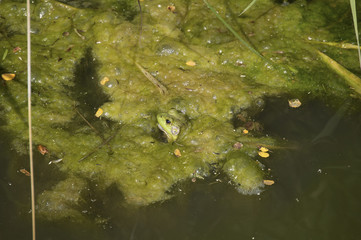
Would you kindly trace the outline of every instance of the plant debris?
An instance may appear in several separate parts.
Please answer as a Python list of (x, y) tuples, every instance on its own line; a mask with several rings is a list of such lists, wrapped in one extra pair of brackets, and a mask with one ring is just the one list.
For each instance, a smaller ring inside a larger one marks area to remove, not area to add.
[(13, 80), (14, 79), (16, 75), (12, 73), (5, 73), (1, 75), (3, 80), (8, 81)]
[(20, 169), (19, 171), (25, 175), (27, 176), (31, 176), (31, 174), (25, 169)]

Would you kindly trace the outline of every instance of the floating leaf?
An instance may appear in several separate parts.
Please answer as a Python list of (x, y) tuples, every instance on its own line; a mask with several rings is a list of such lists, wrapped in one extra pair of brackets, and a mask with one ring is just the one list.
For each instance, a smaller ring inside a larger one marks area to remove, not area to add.
[(103, 113), (103, 111), (100, 107), (95, 114), (96, 117), (100, 117)]
[(262, 152), (268, 152), (269, 150), (269, 149), (265, 147), (261, 147), (258, 149)]
[(100, 82), (101, 85), (105, 85), (109, 80), (109, 78), (108, 77), (104, 77)]
[(25, 175), (28, 176), (32, 175), (25, 169), (20, 169), (19, 171)]
[(270, 156), (269, 153), (265, 152), (260, 152), (262, 151), (258, 152), (258, 155), (264, 158), (268, 158)]
[(297, 108), (301, 106), (302, 103), (301, 103), (299, 99), (290, 99), (292, 100), (288, 100), (289, 104), (289, 106), (293, 108)]
[(181, 155), (181, 153), (179, 149), (176, 149), (174, 150), (174, 154), (176, 157), (180, 157)]
[(190, 60), (186, 62), (186, 65), (191, 66), (192, 66), (192, 67), (196, 65), (196, 63), (194, 61)]
[(272, 180), (264, 180), (264, 182), (263, 180), (264, 184), (269, 186), (274, 184), (275, 182)]
[(8, 81), (13, 80), (15, 78), (15, 74), (11, 73), (5, 73), (1, 75), (3, 80)]
[(15, 53), (21, 50), (21, 48), (20, 47), (17, 47), (13, 48), (12, 52), (13, 50), (13, 53)]
[(48, 151), (48, 150), (45, 146), (41, 145), (37, 145), (39, 146), (37, 147), (39, 152), (43, 155), (44, 155), (49, 152)]
[(243, 132), (244, 134), (248, 134), (249, 131), (246, 129), (244, 129)]

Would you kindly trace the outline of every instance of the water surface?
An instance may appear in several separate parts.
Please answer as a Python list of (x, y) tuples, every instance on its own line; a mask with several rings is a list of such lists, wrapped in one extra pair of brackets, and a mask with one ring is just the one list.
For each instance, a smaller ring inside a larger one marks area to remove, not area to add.
[[(276, 183), (259, 195), (247, 196), (239, 194), (232, 186), (224, 182), (226, 178), (221, 175), (206, 180), (179, 184), (174, 190), (176, 196), (171, 200), (141, 208), (128, 207), (121, 203), (122, 195), (115, 189), (110, 188), (106, 194), (101, 195), (89, 189), (89, 196), (94, 204), (82, 211), (89, 221), (85, 223), (67, 222), (49, 222), (38, 218), (37, 231), (38, 239), (207, 239), (358, 239), (361, 234), (360, 206), (361, 194), (359, 184), (361, 180), (361, 125), (360, 102), (354, 102), (344, 111), (337, 111), (337, 107), (330, 107), (317, 100), (307, 102), (298, 109), (289, 109), (286, 97), (268, 100), (265, 109), (258, 117), (264, 124), (265, 132), (273, 136), (286, 139), (286, 149), (273, 150), (270, 158), (264, 162), (272, 170), (271, 174)], [(0, 227), (1, 239), (31, 239), (29, 183), (29, 178), (17, 172), (21, 168), (27, 168), (27, 156), (18, 156), (5, 141), (1, 141), (1, 183), (0, 208), (1, 212)], [(38, 190), (44, 188), (48, 182), (36, 182)], [(313, 141), (326, 127), (331, 126), (321, 138)], [(50, 173), (36, 172), (44, 178)], [(10, 161), (18, 162), (14, 167)]]

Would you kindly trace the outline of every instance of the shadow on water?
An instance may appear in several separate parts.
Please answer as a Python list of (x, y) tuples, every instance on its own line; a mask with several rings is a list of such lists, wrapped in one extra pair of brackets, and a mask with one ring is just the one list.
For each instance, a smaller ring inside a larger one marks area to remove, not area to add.
[(103, 133), (105, 133), (114, 126), (113, 122), (105, 118), (100, 120), (95, 114), (99, 107), (109, 100), (109, 97), (104, 93), (99, 84), (99, 77), (96, 71), (98, 64), (93, 56), (92, 57), (91, 49), (87, 49), (83, 57), (75, 68), (74, 75), (74, 86), (69, 89), (70, 96), (77, 101), (77, 105), (74, 107), (76, 112), (78, 113), (73, 120), (72, 124), (68, 126), (68, 131), (73, 131), (82, 128), (87, 125), (92, 125), (87, 129), (90, 131), (94, 131), (104, 139)]
[(79, 103), (78, 109), (85, 113), (92, 113), (94, 116), (94, 110), (101, 106), (104, 102), (108, 101), (108, 97), (102, 90), (99, 85), (99, 77), (96, 71), (98, 64), (92, 56), (91, 49), (87, 49), (84, 56), (76, 67), (74, 74), (74, 87), (72, 87), (71, 92), (72, 97), (78, 101)]
[[(16, 99), (16, 96), (13, 95), (9, 89), (8, 85), (7, 87), (7, 82), (1, 79), (0, 79), (2, 87), (0, 89), (1, 92), (3, 92), (2, 97), (4, 97), (6, 101), (10, 104), (12, 108), (25, 125), (27, 126), (27, 116), (24, 116), (20, 109), (24, 107), (23, 106), (19, 107), (19, 103)], [(8, 71), (0, 66), (0, 73), (8, 72), (10, 71)], [(22, 84), (18, 82), (16, 82), (19, 84)], [(2, 123), (0, 122), (0, 127)], [(1, 121), (1, 117), (0, 120)]]
[[(38, 225), (38, 234), (41, 239), (102, 239), (106, 240), (121, 239), (208, 239), (268, 239), (357, 239), (361, 234), (359, 227), (361, 223), (359, 216), (361, 212), (359, 184), (361, 180), (361, 150), (359, 146), (361, 139), (361, 115), (360, 102), (352, 102), (350, 107), (329, 107), (316, 100), (306, 102), (298, 109), (288, 108), (287, 98), (276, 98), (267, 100), (265, 110), (255, 118), (264, 125), (265, 133), (292, 144), (296, 143), (300, 146), (296, 149), (271, 150), (271, 157), (262, 161), (271, 169), (271, 177), (276, 183), (259, 195), (248, 196), (239, 194), (231, 184), (221, 183), (215, 179), (225, 179), (220, 176), (194, 182), (188, 181), (175, 186), (175, 197), (167, 201), (140, 208), (129, 207), (122, 204), (122, 196), (116, 188), (110, 187), (105, 194), (91, 192), (83, 196), (92, 199), (91, 211), (83, 214), (88, 217), (88, 222), (77, 223), (64, 221), (58, 222), (41, 221)], [(30, 223), (27, 211), (4, 207), (12, 205), (12, 200), (6, 198), (0, 197), (2, 216), (0, 223), (0, 230), (5, 230), (10, 239), (23, 239), (30, 235)], [(7, 179), (6, 170), (0, 170), (2, 180)], [(17, 192), (14, 197), (22, 198), (25, 203), (27, 198)], [(318, 136), (324, 136), (315, 143), (311, 141)], [(14, 212), (22, 212), (14, 217)], [(5, 228), (10, 225), (19, 227)], [(17, 229), (25, 231), (20, 233)]]
[[(31, 230), (29, 210), (30, 208), (30, 181), (28, 177), (18, 172), (19, 169), (27, 167), (28, 163), (26, 157), (18, 155), (12, 146), (12, 140), (9, 133), (0, 130), (0, 160), (1, 164), (0, 171), (0, 210), (1, 214), (0, 221), (0, 239), (8, 239), (9, 236), (12, 239), (25, 239), (24, 236), (30, 236)], [(0, 126), (3, 124), (1, 121)]]

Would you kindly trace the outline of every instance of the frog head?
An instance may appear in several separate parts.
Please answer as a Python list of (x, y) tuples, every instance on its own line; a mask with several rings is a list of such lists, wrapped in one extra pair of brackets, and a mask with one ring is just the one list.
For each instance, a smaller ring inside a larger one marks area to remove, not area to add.
[(168, 142), (171, 142), (176, 141), (180, 133), (181, 129), (185, 124), (185, 119), (183, 115), (176, 110), (175, 109), (171, 109), (168, 113), (159, 113), (157, 116), (157, 120), (159, 129), (165, 133), (167, 137)]

